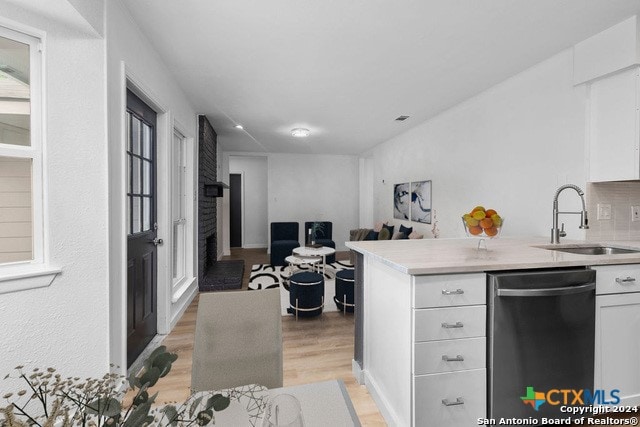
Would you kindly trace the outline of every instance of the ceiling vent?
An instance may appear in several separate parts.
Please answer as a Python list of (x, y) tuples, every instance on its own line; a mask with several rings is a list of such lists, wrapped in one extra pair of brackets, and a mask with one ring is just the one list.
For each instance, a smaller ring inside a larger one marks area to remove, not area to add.
[(403, 115), (402, 115), (398, 117), (394, 120), (397, 121), (403, 121), (409, 118), (409, 116)]

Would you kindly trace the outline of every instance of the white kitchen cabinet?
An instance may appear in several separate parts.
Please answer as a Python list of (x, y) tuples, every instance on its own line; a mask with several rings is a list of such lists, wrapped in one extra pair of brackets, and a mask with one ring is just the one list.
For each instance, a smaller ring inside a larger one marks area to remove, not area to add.
[(603, 389), (607, 393), (614, 389), (620, 390), (621, 405), (640, 405), (640, 287), (640, 265), (595, 266), (597, 272), (596, 281), (596, 322), (595, 351), (595, 374), (594, 383), (595, 389)]
[(588, 110), (589, 144), (589, 180), (593, 182), (633, 180), (640, 180), (640, 68), (634, 67), (602, 78), (589, 84), (589, 106)]
[(475, 274), (415, 276), (413, 280), (413, 364), (412, 368), (413, 398), (413, 426), (472, 426), (477, 419), (485, 417), (486, 411), (486, 274)]

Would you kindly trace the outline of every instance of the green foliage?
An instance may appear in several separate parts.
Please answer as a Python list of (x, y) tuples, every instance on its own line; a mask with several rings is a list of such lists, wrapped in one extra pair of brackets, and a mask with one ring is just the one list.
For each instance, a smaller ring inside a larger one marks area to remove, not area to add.
[(311, 232), (314, 239), (317, 239), (319, 235), (324, 236), (325, 226), (326, 225), (322, 222), (314, 222), (311, 228)]
[(221, 394), (216, 394), (207, 400), (207, 408), (212, 408), (216, 411), (221, 411), (227, 408), (230, 403), (230, 398), (226, 397)]
[[(141, 373), (131, 375), (127, 378), (114, 374), (107, 374), (100, 379), (72, 377), (64, 378), (52, 368), (41, 370), (37, 368), (29, 373), (23, 371), (23, 366), (16, 367), (17, 375), (8, 375), (3, 379), (22, 379), (28, 387), (15, 393), (6, 393), (2, 396), (9, 404), (4, 408), (0, 407), (0, 426), (4, 427), (51, 426), (60, 421), (64, 427), (73, 426), (111, 426), (115, 427), (170, 426), (210, 425), (215, 423), (213, 412), (225, 410), (230, 404), (230, 398), (219, 393), (209, 398), (205, 408), (198, 411), (204, 397), (199, 397), (189, 404), (185, 403), (179, 406), (169, 405), (157, 408), (153, 407), (158, 394), (150, 396), (148, 390), (169, 373), (178, 356), (167, 352), (164, 345), (154, 350), (145, 361)], [(123, 406), (122, 400), (126, 391), (120, 391), (123, 384), (128, 384), (130, 393), (134, 394), (131, 405), (127, 408)]]

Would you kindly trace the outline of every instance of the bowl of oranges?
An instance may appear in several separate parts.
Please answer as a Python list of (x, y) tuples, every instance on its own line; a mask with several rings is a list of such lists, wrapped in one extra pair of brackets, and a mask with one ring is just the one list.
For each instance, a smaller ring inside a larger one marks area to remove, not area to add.
[(504, 219), (493, 209), (486, 209), (482, 206), (477, 206), (467, 213), (462, 216), (462, 220), (467, 236), (482, 238), (494, 238), (498, 237), (504, 223)]

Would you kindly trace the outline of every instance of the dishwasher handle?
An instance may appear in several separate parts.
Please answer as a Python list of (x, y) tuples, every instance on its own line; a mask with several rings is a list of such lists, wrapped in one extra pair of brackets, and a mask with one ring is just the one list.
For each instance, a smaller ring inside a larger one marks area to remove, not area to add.
[(500, 288), (496, 289), (496, 295), (502, 297), (528, 297), (551, 296), (557, 296), (574, 294), (588, 292), (594, 290), (596, 286), (594, 282), (576, 286), (536, 289), (518, 289)]

